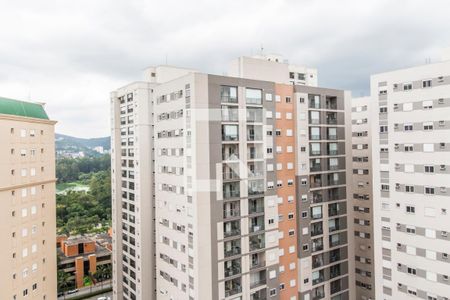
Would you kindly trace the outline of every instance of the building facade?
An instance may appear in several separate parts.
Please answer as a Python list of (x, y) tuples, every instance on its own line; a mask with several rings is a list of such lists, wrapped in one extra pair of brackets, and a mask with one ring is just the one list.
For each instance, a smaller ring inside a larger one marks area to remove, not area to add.
[[(248, 66), (242, 58), (238, 72), (232, 67), (230, 76), (219, 76), (165, 66), (150, 68), (146, 71), (146, 81), (138, 84), (146, 86), (146, 98), (132, 110), (142, 117), (134, 117), (132, 125), (127, 118), (126, 99), (136, 99), (130, 86), (114, 92), (112, 97), (113, 133), (113, 210), (114, 262), (115, 270), (114, 299), (314, 299), (315, 290), (326, 299), (350, 299), (349, 286), (352, 282), (349, 278), (346, 190), (345, 185), (352, 178), (346, 178), (347, 165), (345, 139), (351, 137), (345, 130), (350, 109), (348, 94), (342, 91), (305, 87), (306, 83), (318, 80), (314, 69), (295, 67), (267, 58), (252, 58)], [(135, 156), (128, 157), (129, 139), (129, 128), (136, 134), (136, 127), (144, 118), (149, 129), (142, 137), (132, 139)], [(151, 257), (148, 264), (139, 266), (152, 272), (131, 278), (129, 271), (136, 272), (126, 260), (137, 262), (138, 248), (141, 261), (146, 256)], [(310, 233), (314, 226), (317, 243), (322, 239), (322, 248), (310, 251)], [(153, 223), (140, 228), (140, 234), (130, 235), (127, 225), (137, 229), (144, 218)], [(317, 143), (321, 152), (312, 154), (319, 168), (313, 172), (310, 168), (310, 149), (317, 149)], [(313, 191), (324, 196), (323, 203), (310, 205)], [(312, 253), (324, 256), (322, 263), (312, 268)], [(130, 162), (141, 169), (133, 173), (133, 181), (127, 179)], [(308, 211), (302, 223), (297, 222), (299, 210)], [(320, 132), (320, 140), (310, 140), (310, 126), (313, 133)], [(308, 108), (310, 96), (316, 99), (318, 107)], [(147, 198), (137, 197), (141, 189), (149, 189)], [(311, 266), (299, 275), (301, 263)], [(125, 219), (136, 215), (135, 224)], [(148, 298), (142, 296), (144, 288), (150, 293)], [(132, 192), (127, 182), (135, 182)], [(313, 178), (317, 186), (311, 187), (309, 183)], [(152, 162), (146, 166), (141, 163), (146, 159)], [(135, 205), (135, 211), (128, 210), (130, 204)], [(138, 181), (138, 173), (147, 177)], [(147, 207), (137, 207), (145, 200)], [(134, 196), (132, 202), (128, 198), (131, 191)], [(305, 247), (301, 255), (298, 247)], [(134, 244), (128, 243), (132, 235)], [(291, 72), (296, 80), (291, 82)], [(314, 220), (309, 217), (314, 210)], [(131, 290), (130, 281), (136, 289)]]
[(352, 189), (353, 189), (351, 201), (349, 207), (352, 218), (348, 220), (353, 223), (354, 228), (352, 245), (355, 250), (354, 256), (355, 264), (354, 275), (355, 273), (355, 291), (356, 299), (361, 300), (366, 300), (375, 299), (374, 253), (373, 230), (372, 165), (371, 119), (372, 97), (352, 98), (352, 101), (352, 164)]
[(372, 118), (373, 122), (372, 149), (373, 164), (374, 234), (376, 299), (448, 299), (450, 294), (449, 261), (450, 237), (448, 233), (450, 226), (449, 219), (450, 165), (450, 60), (371, 76), (371, 92), (373, 100)]
[[(58, 270), (69, 274), (68, 283), (65, 290), (69, 290), (78, 289), (84, 287), (84, 281), (85, 277), (89, 277), (94, 284), (102, 285), (104, 280), (110, 280), (112, 276), (111, 272), (112, 268), (111, 259), (111, 238), (106, 234), (97, 234), (99, 235), (88, 237), (74, 237), (58, 236), (57, 240)], [(60, 291), (59, 294), (62, 294), (66, 291)]]
[(352, 224), (348, 222), (348, 197), (351, 193), (351, 177), (350, 173), (351, 161), (346, 157), (351, 151), (349, 140), (351, 135), (350, 122), (351, 101), (350, 93), (344, 91), (304, 86), (295, 86), (294, 90), (296, 125), (296, 178), (297, 190), (296, 194), (298, 231), (299, 299), (303, 300), (316, 299), (354, 299), (353, 288), (354, 281), (353, 273), (348, 271), (353, 269), (353, 263), (352, 259), (353, 247), (350, 243), (349, 232), (351, 233)]
[(4, 245), (0, 252), (0, 264), (3, 270), (0, 275), (0, 286), (2, 298), (9, 299), (56, 299), (56, 251), (54, 242), (56, 238), (55, 193), (55, 158), (54, 129), (55, 121), (49, 120), (42, 104), (26, 102), (4, 98), (0, 98), (0, 139), (2, 143), (0, 158), (0, 198), (2, 202), (0, 233)]

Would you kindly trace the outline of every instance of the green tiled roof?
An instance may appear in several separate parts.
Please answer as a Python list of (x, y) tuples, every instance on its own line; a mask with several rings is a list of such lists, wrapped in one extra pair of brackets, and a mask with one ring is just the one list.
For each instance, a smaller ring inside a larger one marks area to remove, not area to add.
[(49, 118), (41, 104), (27, 102), (11, 99), (0, 97), (0, 114), (4, 114), (20, 116), (33, 118), (46, 119), (48, 120)]

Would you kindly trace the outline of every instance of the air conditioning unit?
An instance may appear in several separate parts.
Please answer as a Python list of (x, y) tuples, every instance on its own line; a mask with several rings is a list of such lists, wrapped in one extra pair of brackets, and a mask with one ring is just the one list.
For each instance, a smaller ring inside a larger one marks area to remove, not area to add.
[(438, 101), (439, 104), (444, 104), (444, 99), (443, 98), (439, 98)]
[(447, 237), (448, 235), (449, 234), (445, 231), (442, 231), (441, 234), (442, 237)]

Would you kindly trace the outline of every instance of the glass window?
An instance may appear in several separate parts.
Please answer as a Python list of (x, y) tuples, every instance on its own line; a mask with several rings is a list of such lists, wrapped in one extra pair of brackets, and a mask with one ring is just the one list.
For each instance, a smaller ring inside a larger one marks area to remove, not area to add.
[(249, 104), (262, 104), (262, 90), (258, 89), (256, 89), (246, 88), (246, 103)]

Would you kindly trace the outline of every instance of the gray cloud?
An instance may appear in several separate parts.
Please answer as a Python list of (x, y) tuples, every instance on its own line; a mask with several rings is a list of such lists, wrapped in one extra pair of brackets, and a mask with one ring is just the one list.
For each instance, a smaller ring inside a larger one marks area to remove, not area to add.
[(367, 94), (370, 74), (423, 63), (427, 57), (438, 61), (441, 48), (450, 46), (450, 25), (447, 14), (450, 9), (450, 2), (446, 0), (364, 0), (347, 0), (335, 1), (313, 0), (183, 1), (177, 0), (161, 1), (112, 1), (102, 0), (58, 1), (42, 0), (37, 1), (10, 1), (3, 3), (0, 13), (0, 41), (0, 95), (27, 100), (44, 101), (52, 118), (59, 121), (57, 128), (59, 132), (79, 136), (99, 136), (109, 134), (109, 92), (131, 81), (140, 79), (142, 70), (147, 66), (166, 63), (183, 66), (220, 74), (226, 71), (229, 60), (237, 56), (258, 53), (262, 44), (266, 52), (281, 53), (293, 63), (319, 68), (319, 81), (321, 85), (352, 90), (355, 95)]

